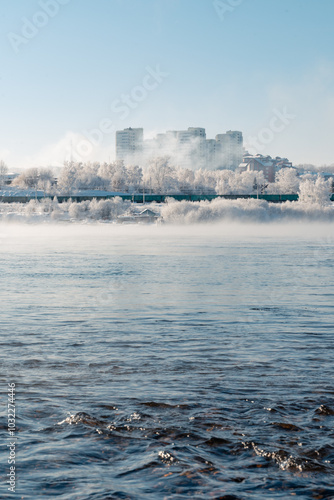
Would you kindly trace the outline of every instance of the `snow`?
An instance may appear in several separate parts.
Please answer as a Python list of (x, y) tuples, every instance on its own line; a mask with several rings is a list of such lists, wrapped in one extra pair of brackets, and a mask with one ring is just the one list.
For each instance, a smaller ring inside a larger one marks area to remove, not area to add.
[(125, 217), (145, 215), (146, 211), (153, 212), (167, 224), (190, 224), (219, 222), (265, 222), (288, 221), (321, 221), (334, 222), (334, 203), (324, 204), (319, 202), (309, 201), (287, 202), (280, 204), (269, 203), (263, 200), (251, 199), (226, 200), (220, 198), (210, 201), (191, 202), (187, 201), (178, 202), (172, 199), (166, 204), (134, 204), (129, 201), (124, 201), (119, 197), (106, 200), (92, 200), (77, 202), (70, 201), (63, 203), (50, 199), (32, 200), (28, 203), (0, 203), (0, 222), (25, 222), (29, 223), (48, 222), (88, 223), (104, 222), (115, 223)]
[(279, 204), (271, 203), (263, 200), (249, 199), (227, 200), (219, 198), (212, 201), (190, 202), (186, 201), (178, 202), (171, 202), (162, 206), (161, 211), (161, 216), (165, 223), (182, 224), (188, 224), (207, 223), (220, 221), (257, 222), (294, 221), (327, 221), (334, 222), (334, 204), (332, 203), (325, 205), (321, 203), (305, 203), (300, 201), (294, 202), (287, 202)]
[[(65, 167), (62, 182), (63, 186), (72, 187), (67, 196), (95, 198), (77, 203), (71, 200), (59, 204), (56, 198), (45, 198), (44, 191), (35, 189), (27, 189), (11, 186), (0, 189), (0, 220), (53, 221), (99, 221), (114, 222), (123, 217), (136, 216), (140, 211), (142, 219), (150, 214), (144, 210), (151, 211), (162, 217), (165, 222), (183, 224), (223, 220), (254, 221), (295, 220), (334, 220), (334, 212), (333, 205), (330, 201), (331, 191), (331, 181), (327, 181), (319, 176), (315, 179), (304, 176), (298, 177), (294, 169), (285, 169), (278, 173), (276, 182), (267, 187), (268, 192), (286, 194), (299, 192), (299, 201), (280, 204), (272, 204), (265, 201), (251, 199), (241, 200), (232, 200), (216, 199), (212, 201), (191, 202), (187, 201), (177, 202), (172, 199), (160, 206), (156, 204), (137, 205), (119, 197), (131, 195), (122, 191), (92, 189), (92, 183), (101, 180), (111, 186), (126, 189), (127, 176), (132, 172), (132, 186), (142, 183), (142, 176), (146, 184), (157, 193), (169, 194), (169, 191), (180, 192), (187, 190), (193, 193), (203, 193), (212, 192), (221, 195), (229, 194), (245, 195), (254, 192), (254, 172), (210, 171), (199, 170), (195, 172), (171, 167), (166, 159), (155, 159), (146, 173), (135, 167), (129, 167), (128, 172), (122, 164), (77, 166), (75, 171)], [(256, 182), (258, 186), (265, 185), (263, 173), (256, 172)], [(20, 198), (32, 198), (27, 204), (14, 202)], [(1, 198), (12, 198), (12, 203), (1, 203)], [(90, 189), (79, 189), (78, 185), (89, 185)], [(31, 180), (34, 176), (26, 174), (26, 179)]]

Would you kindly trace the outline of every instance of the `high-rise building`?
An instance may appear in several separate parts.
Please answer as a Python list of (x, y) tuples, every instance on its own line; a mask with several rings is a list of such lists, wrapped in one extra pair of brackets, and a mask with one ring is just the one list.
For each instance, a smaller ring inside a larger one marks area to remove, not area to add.
[(136, 163), (140, 162), (143, 150), (143, 128), (130, 128), (132, 127), (116, 132), (116, 159), (131, 163), (135, 162)]
[(243, 137), (242, 132), (238, 131), (228, 131), (224, 134), (218, 134), (216, 137), (216, 168), (222, 169), (226, 169), (235, 170), (243, 160)]
[(204, 128), (199, 128), (191, 127), (186, 130), (177, 131), (173, 130), (168, 131), (164, 134), (159, 134), (153, 139), (144, 142), (144, 155), (146, 159), (154, 156), (169, 156), (175, 165), (185, 168), (194, 169), (206, 166), (206, 133)]
[(216, 169), (216, 151), (217, 143), (215, 139), (207, 139), (206, 142), (206, 168), (210, 170), (212, 170)]
[(177, 149), (178, 164), (183, 167), (192, 169), (197, 168), (202, 168), (206, 166), (206, 133), (204, 128), (190, 127), (184, 131), (176, 131)]
[(242, 132), (236, 131), (228, 131), (224, 134), (218, 134), (215, 139), (206, 139), (206, 132), (204, 128), (196, 127), (189, 127), (188, 129), (179, 131), (173, 130), (158, 134), (155, 138), (143, 141), (143, 129), (134, 129), (130, 128), (116, 132), (116, 158), (123, 160), (127, 163), (134, 163), (147, 162), (152, 158), (158, 156), (169, 156), (174, 164), (181, 167), (195, 170), (201, 168), (213, 170), (216, 169), (230, 169), (235, 170), (242, 163), (243, 153), (243, 139)]

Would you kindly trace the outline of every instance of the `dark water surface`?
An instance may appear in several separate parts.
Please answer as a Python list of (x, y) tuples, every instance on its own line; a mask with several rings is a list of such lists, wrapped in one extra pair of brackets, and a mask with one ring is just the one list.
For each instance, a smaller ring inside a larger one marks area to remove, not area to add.
[[(1, 313), (0, 322), (2, 408), (1, 419), (1, 498), (120, 499), (283, 499), (287, 498), (334, 499), (334, 382), (333, 327), (334, 319), (333, 226), (218, 226), (197, 228), (117, 227), (108, 224), (96, 226), (0, 226)], [(8, 493), (5, 476), (8, 472), (7, 383), (16, 383), (17, 445), (16, 450), (17, 494)]]

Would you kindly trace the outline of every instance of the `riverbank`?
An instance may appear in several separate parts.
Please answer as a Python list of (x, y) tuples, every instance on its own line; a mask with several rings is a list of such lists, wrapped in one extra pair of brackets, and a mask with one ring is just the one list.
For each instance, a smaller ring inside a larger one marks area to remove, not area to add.
[(0, 221), (6, 222), (43, 223), (105, 222), (110, 223), (125, 222), (144, 222), (137, 216), (147, 209), (155, 216), (145, 222), (153, 222), (158, 219), (171, 224), (185, 224), (206, 223), (223, 221), (256, 222), (293, 221), (334, 221), (334, 204), (306, 203), (300, 202), (270, 203), (264, 200), (250, 199), (227, 200), (220, 198), (210, 201), (204, 201), (194, 202), (169, 199), (167, 203), (155, 203), (139, 204), (117, 197), (105, 200), (88, 200), (80, 202), (70, 201), (61, 203), (56, 199), (31, 200), (27, 203), (0, 203)]

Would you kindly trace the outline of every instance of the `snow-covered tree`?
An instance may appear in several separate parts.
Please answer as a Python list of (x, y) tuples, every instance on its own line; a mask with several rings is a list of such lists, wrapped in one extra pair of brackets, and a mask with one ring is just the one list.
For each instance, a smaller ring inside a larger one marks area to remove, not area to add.
[(176, 176), (175, 168), (171, 166), (170, 159), (167, 155), (163, 157), (158, 157), (154, 158), (149, 161), (148, 168), (143, 171), (143, 183), (146, 190), (151, 190), (155, 193), (162, 194), (171, 194), (179, 192), (178, 182)]
[(8, 168), (6, 164), (3, 160), (0, 160), (0, 188), (4, 186), (6, 179), (6, 177), (8, 172)]
[(178, 182), (179, 188), (182, 193), (191, 193), (193, 192), (193, 188), (195, 177), (194, 171), (189, 169), (179, 167), (175, 169)]
[(137, 165), (131, 165), (127, 167), (127, 184), (128, 191), (132, 193), (136, 192), (140, 192), (142, 184), (143, 174), (142, 168)]
[(299, 200), (303, 203), (316, 203), (322, 206), (330, 205), (331, 193), (331, 183), (325, 180), (319, 175), (315, 181), (308, 179), (305, 180), (300, 183), (299, 192)]
[(253, 194), (257, 192), (262, 193), (266, 182), (264, 178), (263, 172), (259, 172), (247, 171), (240, 173), (229, 170), (221, 170), (216, 173), (217, 176), (216, 189), (217, 194), (223, 195), (232, 194)]
[(266, 184), (264, 177), (263, 171), (246, 171), (241, 173), (235, 173), (233, 186), (232, 186), (234, 194), (252, 194), (257, 193), (261, 194)]
[(217, 178), (216, 187), (215, 189), (217, 194), (222, 195), (228, 195), (232, 194), (232, 188), (233, 182), (232, 178), (234, 177), (234, 172), (229, 170), (221, 170), (217, 172)]
[(268, 185), (268, 193), (273, 194), (295, 194), (298, 192), (300, 181), (299, 177), (298, 177), (296, 169), (292, 168), (283, 168), (277, 173), (275, 178), (275, 182)]
[(0, 160), (0, 188), (4, 186), (6, 180), (6, 176), (8, 172), (8, 168), (6, 164), (3, 160)]
[(99, 170), (100, 166), (99, 163), (93, 163), (90, 162), (82, 164), (80, 162), (77, 166), (77, 171), (76, 188), (79, 190), (95, 190), (104, 189), (106, 184), (99, 174)]
[(195, 171), (194, 176), (194, 193), (206, 195), (207, 194), (215, 194), (216, 187), (217, 181), (217, 172), (209, 170), (200, 169)]
[(127, 171), (124, 164), (123, 160), (118, 160), (114, 162), (104, 163), (100, 166), (98, 170), (98, 174), (103, 180), (105, 188), (110, 190), (117, 191), (125, 191), (127, 188)]
[(37, 189), (39, 178), (39, 172), (37, 168), (29, 168), (24, 171), (14, 180), (12, 184), (23, 189), (27, 189), (28, 188), (33, 189)]
[(65, 162), (65, 164), (58, 179), (58, 188), (60, 193), (69, 195), (73, 193), (76, 188), (77, 171), (77, 167), (75, 163), (71, 161), (72, 162)]
[(39, 169), (38, 176), (38, 180), (37, 187), (45, 193), (51, 194), (52, 190), (52, 185), (54, 181), (54, 177), (53, 172), (49, 169)]
[(114, 171), (113, 175), (111, 179), (111, 190), (119, 192), (123, 192), (127, 190), (127, 171), (124, 165), (123, 161), (116, 161), (114, 164)]

